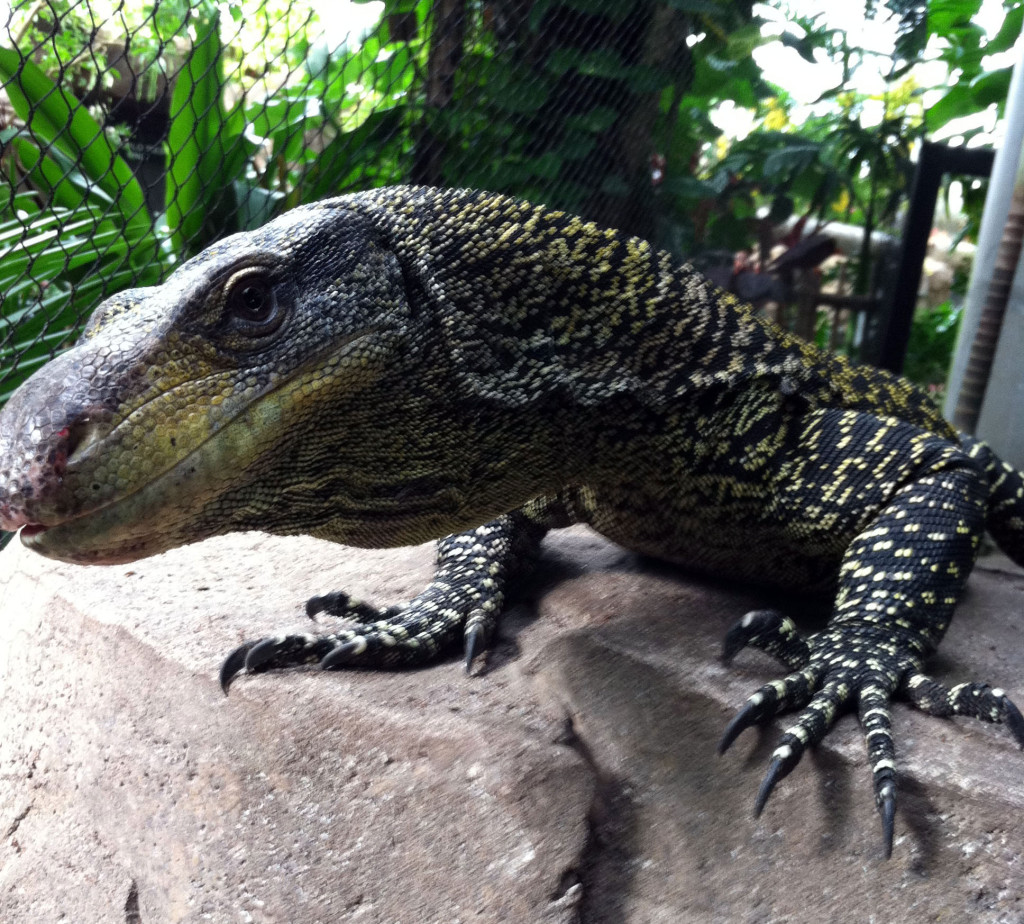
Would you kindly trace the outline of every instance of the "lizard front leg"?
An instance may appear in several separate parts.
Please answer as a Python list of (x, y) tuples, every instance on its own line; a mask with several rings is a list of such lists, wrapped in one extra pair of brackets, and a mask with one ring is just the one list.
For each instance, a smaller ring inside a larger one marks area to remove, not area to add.
[[(878, 511), (858, 531), (843, 554), (833, 615), (826, 629), (803, 639), (789, 620), (767, 610), (747, 615), (728, 635), (724, 652), (727, 659), (749, 644), (779, 657), (792, 673), (757, 690), (726, 730), (719, 749), (724, 752), (744, 729), (791, 710), (801, 710), (780, 737), (754, 804), (759, 815), (777, 782), (795, 767), (805, 750), (821, 741), (842, 711), (856, 708), (865, 735), (876, 800), (882, 819), (886, 855), (891, 854), (896, 800), (895, 752), (889, 703), (899, 697), (934, 716), (964, 715), (1007, 724), (1017, 741), (1024, 747), (1024, 718), (1002, 690), (970, 682), (949, 689), (923, 673), (923, 663), (943, 637), (974, 561), (985, 524), (989, 488), (980, 470), (958, 446), (899, 423), (846, 412), (832, 412), (831, 419), (818, 421), (804, 433), (822, 448), (820, 468), (803, 462), (800, 472), (784, 471), (821, 516), (835, 512), (838, 497), (854, 498), (855, 508)], [(847, 449), (842, 478), (828, 468), (828, 446), (863, 446), (859, 455)]]
[(225, 693), (234, 677), (243, 670), (254, 673), (277, 668), (316, 663), (325, 670), (347, 666), (387, 668), (406, 667), (429, 662), (463, 638), (467, 672), (492, 635), (504, 605), (508, 580), (528, 569), (536, 558), (540, 543), (552, 522), (542, 515), (546, 507), (535, 502), (529, 507), (506, 514), (478, 528), (444, 538), (438, 543), (437, 566), (433, 581), (408, 604), (381, 610), (339, 591), (309, 599), (306, 612), (312, 617), (321, 612), (350, 621), (354, 626), (329, 632), (287, 634), (244, 643), (228, 655), (221, 668), (220, 681)]

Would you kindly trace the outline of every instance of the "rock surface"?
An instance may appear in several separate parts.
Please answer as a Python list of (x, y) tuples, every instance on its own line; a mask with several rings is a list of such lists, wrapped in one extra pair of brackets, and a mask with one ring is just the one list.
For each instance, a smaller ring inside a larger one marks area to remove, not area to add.
[[(630, 555), (578, 528), (550, 537), (541, 573), (506, 619), (485, 664), (467, 679), (457, 658), (407, 673), (297, 671), (237, 679), (226, 699), (217, 685), (218, 662), (239, 641), (302, 625), (305, 598), (338, 587), (386, 604), (408, 598), (430, 578), (430, 548), (361, 552), (306, 539), (274, 539), (254, 534), (226, 537), (127, 566), (89, 569), (48, 562), (13, 544), (0, 554), (0, 922), (290, 922), (655, 924), (659, 922), (1024, 921), (1024, 758), (1004, 729), (962, 720), (942, 721), (896, 706), (901, 791), (894, 856), (886, 863), (860, 734), (851, 716), (778, 787), (760, 821), (750, 807), (780, 726), (745, 733), (725, 758), (714, 752), (723, 727), (748, 694), (779, 671), (764, 655), (744, 652), (729, 669), (717, 660), (723, 633), (745, 610), (780, 601), (688, 578)], [(1024, 571), (993, 558), (978, 568), (932, 672), (946, 680), (989, 680), (1024, 704)]]

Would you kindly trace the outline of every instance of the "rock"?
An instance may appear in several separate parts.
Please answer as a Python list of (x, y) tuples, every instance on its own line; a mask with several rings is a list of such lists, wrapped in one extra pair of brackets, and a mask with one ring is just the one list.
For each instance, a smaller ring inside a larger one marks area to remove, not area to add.
[[(422, 670), (399, 673), (295, 671), (237, 679), (226, 699), (217, 687), (218, 662), (239, 641), (305, 625), (305, 598), (337, 587), (386, 604), (410, 597), (430, 578), (431, 549), (359, 551), (310, 540), (237, 534), (126, 566), (90, 569), (48, 562), (14, 544), (0, 554), (2, 677), (0, 760), (0, 920), (7, 922), (410, 922), (584, 922), (588, 924), (727, 921), (916, 920), (1006, 922), (1024, 919), (1020, 823), (1024, 806), (1024, 759), (1004, 729), (966, 720), (942, 721), (896, 706), (901, 791), (894, 856), (885, 862), (861, 736), (851, 716), (778, 787), (760, 821), (752, 819), (752, 801), (780, 726), (745, 733), (724, 758), (714, 752), (723, 727), (748, 694), (779, 670), (760, 653), (743, 653), (729, 669), (717, 660), (724, 631), (746, 610), (780, 600), (701, 582), (629, 555), (580, 528), (550, 537), (541, 573), (509, 614), (483, 668), (466, 678), (457, 656)], [(1024, 703), (1020, 620), (1024, 573), (1003, 561), (979, 569), (933, 668), (938, 678), (997, 682)]]

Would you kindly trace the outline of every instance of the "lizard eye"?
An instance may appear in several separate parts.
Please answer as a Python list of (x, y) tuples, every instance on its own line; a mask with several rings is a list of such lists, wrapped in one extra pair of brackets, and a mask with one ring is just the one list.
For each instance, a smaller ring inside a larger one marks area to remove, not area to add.
[(224, 304), (225, 317), (236, 331), (251, 335), (261, 335), (271, 333), (280, 325), (285, 313), (271, 280), (263, 272), (245, 274), (233, 282), (225, 297)]

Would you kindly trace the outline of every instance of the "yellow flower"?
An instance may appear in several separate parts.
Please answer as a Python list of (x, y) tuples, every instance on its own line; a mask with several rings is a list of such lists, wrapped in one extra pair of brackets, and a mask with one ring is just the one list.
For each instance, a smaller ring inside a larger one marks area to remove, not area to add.
[(767, 130), (774, 131), (780, 131), (788, 125), (789, 121), (787, 112), (776, 98), (769, 102), (769, 110), (764, 119), (764, 126)]

